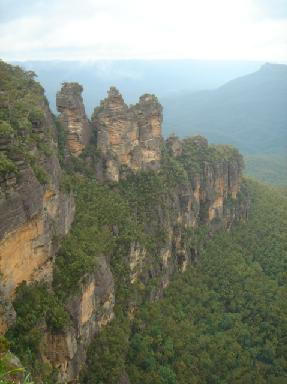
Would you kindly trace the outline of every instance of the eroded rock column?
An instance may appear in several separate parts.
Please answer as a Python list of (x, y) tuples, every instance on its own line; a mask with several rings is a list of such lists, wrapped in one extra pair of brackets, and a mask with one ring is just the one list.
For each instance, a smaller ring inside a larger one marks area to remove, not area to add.
[(86, 115), (82, 97), (81, 95), (83, 90), (82, 86), (77, 83), (63, 83), (61, 90), (57, 94), (56, 105), (57, 103), (57, 109), (60, 113), (60, 121), (65, 130), (66, 136), (66, 144), (70, 153), (78, 157), (90, 140), (90, 127), (88, 119)]

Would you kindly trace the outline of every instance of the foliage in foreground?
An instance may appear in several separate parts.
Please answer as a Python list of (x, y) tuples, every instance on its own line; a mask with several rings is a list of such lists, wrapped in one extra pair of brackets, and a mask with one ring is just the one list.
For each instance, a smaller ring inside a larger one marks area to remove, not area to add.
[(70, 324), (70, 319), (62, 304), (56, 296), (46, 284), (36, 282), (30, 285), (23, 283), (18, 288), (16, 298), (13, 304), (17, 314), (16, 322), (6, 335), (10, 342), (12, 351), (20, 358), (22, 364), (27, 368), (31, 369), (35, 375), (39, 375), (42, 377), (48, 376), (52, 373), (49, 367), (41, 363), (40, 355), (41, 351), (43, 331), (46, 327), (56, 333), (60, 331)]
[(9, 342), (4, 336), (0, 336), (0, 384), (12, 384), (20, 381), (24, 384), (33, 384), (30, 378), (30, 374), (25, 372), (24, 368), (19, 366), (19, 362), (17, 358), (9, 351)]

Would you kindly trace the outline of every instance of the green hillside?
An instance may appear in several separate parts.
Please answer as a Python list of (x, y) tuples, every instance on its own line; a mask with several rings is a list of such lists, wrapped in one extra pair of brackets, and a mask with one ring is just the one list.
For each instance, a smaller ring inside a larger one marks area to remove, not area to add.
[(287, 186), (287, 152), (285, 153), (266, 154), (250, 155), (246, 155), (245, 158), (246, 173), (250, 176), (255, 177), (266, 182), (280, 186)]
[(287, 65), (264, 64), (259, 71), (236, 79), (215, 90), (190, 93), (184, 93), (162, 100), (165, 113), (165, 134), (173, 132), (184, 137), (192, 134), (201, 134), (207, 137), (211, 143), (226, 143), (233, 144), (246, 155), (246, 174), (277, 185), (287, 185), (286, 171), (287, 163), (285, 154), (287, 147)]
[(177, 95), (176, 97), (162, 100), (165, 108), (165, 125), (166, 133), (175, 132), (179, 135), (203, 134), (213, 143), (230, 143), (239, 148), (242, 152), (250, 154), (274, 152), (280, 150), (285, 150), (287, 146), (287, 65), (277, 65), (265, 64), (260, 70), (252, 74), (236, 79), (213, 91), (205, 91), (188, 94)]

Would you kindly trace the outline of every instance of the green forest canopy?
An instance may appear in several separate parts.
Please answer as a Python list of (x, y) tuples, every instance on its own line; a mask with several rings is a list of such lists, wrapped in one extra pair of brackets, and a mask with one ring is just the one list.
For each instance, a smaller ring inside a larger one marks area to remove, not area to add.
[[(252, 181), (248, 182), (252, 198), (252, 207), (249, 222), (238, 224), (229, 232), (218, 233), (207, 245), (200, 257), (199, 262), (183, 274), (177, 276), (166, 291), (163, 299), (157, 302), (143, 305), (140, 309), (130, 330), (128, 330), (126, 322), (120, 317), (104, 330), (90, 350), (88, 372), (82, 381), (86, 383), (115, 383), (123, 369), (127, 370), (132, 384), (169, 384), (240, 383), (244, 384), (263, 383), (287, 383), (287, 290), (286, 286), (287, 274), (287, 199), (277, 190)], [(128, 350), (126, 361), (122, 355)]]

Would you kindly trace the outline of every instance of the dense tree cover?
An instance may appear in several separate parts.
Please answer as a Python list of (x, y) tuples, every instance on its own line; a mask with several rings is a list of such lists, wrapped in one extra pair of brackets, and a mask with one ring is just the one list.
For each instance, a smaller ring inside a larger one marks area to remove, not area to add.
[(72, 229), (62, 244), (56, 258), (54, 274), (54, 287), (59, 296), (63, 297), (71, 295), (76, 291), (81, 278), (85, 273), (93, 271), (97, 266), (98, 257), (102, 255), (111, 256), (120, 244), (128, 243), (139, 236), (139, 230), (132, 219), (131, 212), (125, 200), (117, 193), (113, 191), (107, 186), (98, 185), (94, 180), (82, 180), (79, 178), (73, 178), (72, 182), (76, 199), (77, 210)]
[(120, 310), (116, 310), (116, 317), (108, 326), (104, 328), (91, 345), (88, 351), (87, 366), (81, 373), (81, 383), (88, 384), (94, 384), (98, 383), (111, 384), (117, 383), (124, 373), (126, 364), (126, 357), (129, 346), (130, 326), (130, 322), (125, 314)]
[(203, 241), (208, 231), (202, 227), (196, 237), (194, 233), (187, 233), (193, 246), (200, 250), (199, 262), (183, 275), (178, 275), (166, 291), (164, 299), (159, 302), (141, 305), (133, 323), (118, 309), (120, 314), (97, 338), (89, 350), (87, 368), (82, 377), (82, 382), (86, 384), (106, 383), (111, 384), (115, 382), (127, 371), (132, 383), (183, 383), (282, 383), (286, 381), (287, 369), (287, 351), (285, 346), (287, 334), (286, 275), (287, 255), (287, 219), (286, 214), (287, 200), (280, 191), (248, 180), (247, 186), (252, 198), (250, 217), (248, 223), (239, 223), (229, 232), (220, 232), (202, 248)]
[(287, 351), (286, 347), (287, 333), (286, 275), (287, 259), (287, 200), (275, 190), (250, 181), (249, 187), (252, 191), (252, 209), (248, 223), (236, 225), (230, 233), (219, 233), (210, 241), (202, 252), (199, 262), (186, 273), (177, 277), (166, 291), (164, 299), (158, 302), (142, 306), (133, 326), (126, 366), (132, 383), (178, 383), (285, 383), (287, 379)]

